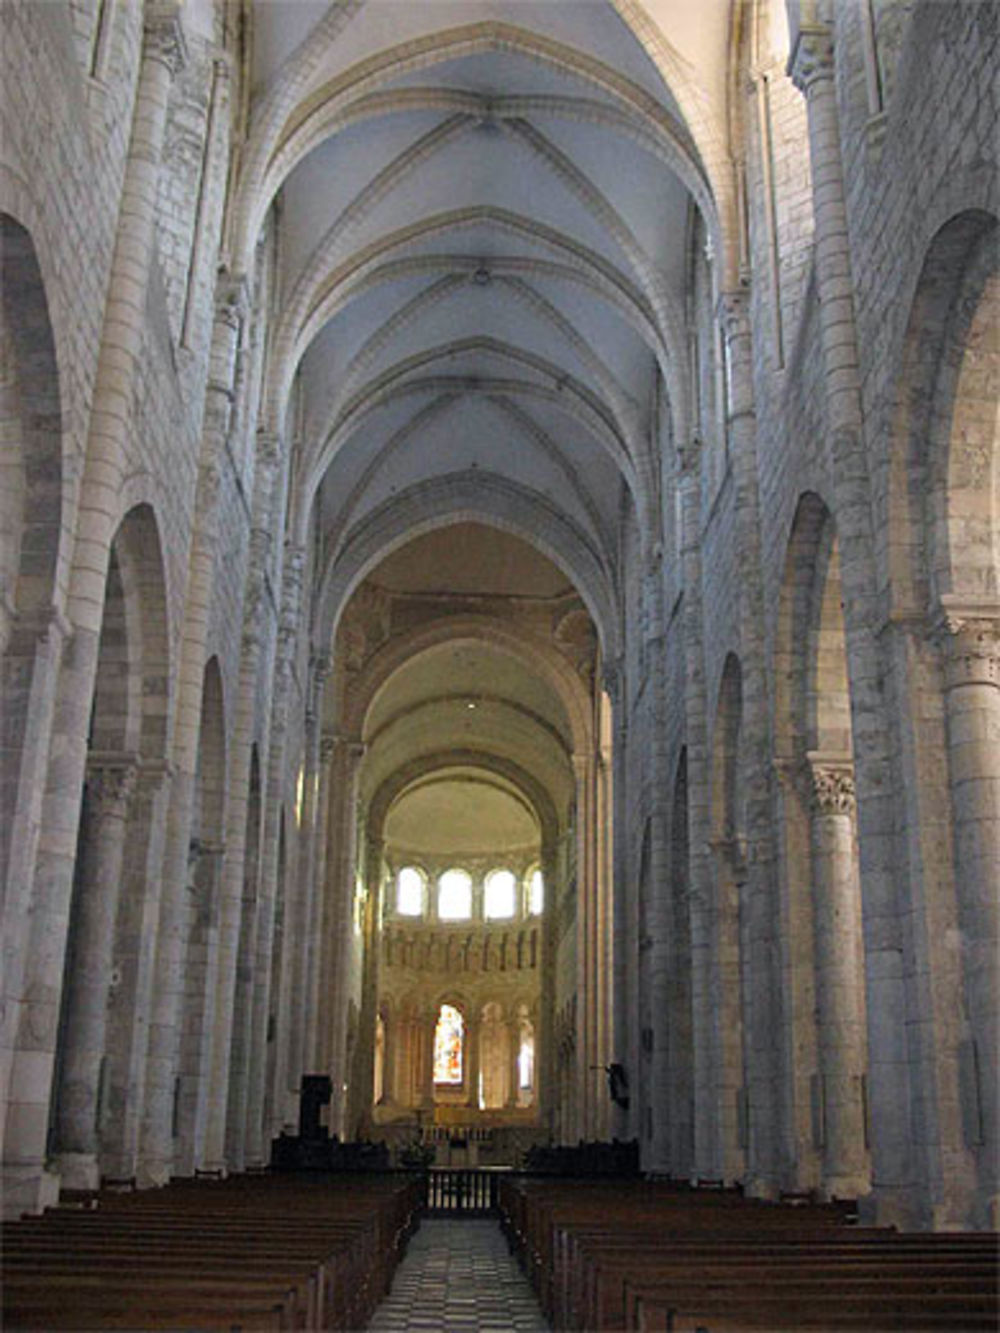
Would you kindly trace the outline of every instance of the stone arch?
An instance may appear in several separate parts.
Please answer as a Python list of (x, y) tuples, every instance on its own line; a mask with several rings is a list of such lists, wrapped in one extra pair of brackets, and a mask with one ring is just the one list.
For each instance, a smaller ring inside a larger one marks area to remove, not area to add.
[[(109, 721), (117, 712), (121, 743), (145, 760), (166, 759), (171, 669), (164, 561), (158, 526), (152, 507), (144, 502), (127, 511), (112, 542), (112, 560), (117, 567), (120, 584), (120, 601), (110, 612), (123, 621), (128, 644), (124, 683), (129, 702), (126, 718), (122, 718), (113, 699), (107, 700)], [(100, 669), (94, 697), (108, 687)], [(117, 651), (117, 645), (109, 642), (109, 650)]]
[(126, 514), (112, 540), (98, 648), (98, 667), (93, 694), (64, 970), (50, 1141), (69, 1187), (90, 1187), (100, 1179), (102, 1160), (121, 1146), (111, 1140), (124, 1123), (110, 1118), (111, 1083), (117, 1066), (119, 1086), (125, 1085), (131, 1035), (109, 1027), (109, 994), (120, 983), (119, 959), (124, 931), (119, 915), (139, 919), (148, 884), (144, 864), (153, 840), (153, 798), (164, 773), (168, 706), (169, 656), (162, 552), (155, 518), (149, 505), (138, 505)]
[(853, 742), (839, 547), (835, 519), (819, 496), (809, 491), (800, 497), (788, 543), (776, 636), (776, 745), (781, 789), (780, 850), (783, 891), (789, 920), (792, 1027), (788, 1035), (793, 1098), (799, 1136), (814, 1149), (800, 1154), (800, 1184), (816, 1185), (832, 1194), (864, 1193), (869, 1187), (865, 1116), (867, 1053), (864, 987), (864, 952), (854, 790)]
[(314, 637), (320, 643), (331, 642), (340, 616), (355, 588), (386, 556), (415, 537), (458, 522), (479, 522), (510, 532), (529, 542), (556, 564), (575, 585), (594, 621), (605, 659), (614, 660), (618, 641), (616, 598), (607, 571), (610, 562), (595, 547), (590, 538), (537, 495), (498, 477), (479, 472), (450, 474), (411, 487), (379, 507), (355, 526), (333, 553), (319, 581)]
[(35, 615), (53, 605), (59, 548), (62, 493), (62, 427), (60, 385), (54, 340), (45, 288), (31, 234), (9, 215), (0, 213), (0, 472), (0, 610), (9, 617)]
[(358, 689), (351, 694), (344, 718), (345, 733), (352, 735), (361, 735), (365, 717), (377, 695), (399, 668), (423, 653), (445, 643), (482, 642), (518, 659), (547, 682), (566, 710), (574, 751), (583, 752), (591, 727), (586, 691), (581, 680), (564, 657), (542, 638), (535, 638), (520, 627), (516, 632), (496, 619), (467, 615), (446, 618), (421, 627), (409, 635), (391, 639), (372, 656)]
[(8, 214), (0, 212), (0, 656), (3, 662), (0, 689), (0, 816), (5, 835), (0, 839), (0, 884), (6, 885), (9, 857), (14, 846), (27, 844), (27, 807), (32, 787), (42, 780), (37, 768), (46, 747), (40, 737), (25, 747), (32, 717), (38, 715), (32, 699), (56, 668), (61, 636), (55, 614), (63, 498), (61, 389), (48, 301), (36, 251), (29, 231)]
[[(955, 896), (926, 892), (921, 906), (930, 940), (956, 934), (962, 942), (957, 970), (950, 955), (936, 954), (937, 987), (950, 986), (957, 1019), (942, 1022), (939, 1042), (958, 1081), (934, 1109), (957, 1148), (949, 1157), (948, 1192), (981, 1224), (998, 1194), (1000, 987), (996, 943), (1000, 929), (996, 890), (1000, 829), (995, 796), (1000, 787), (1000, 469), (1000, 262), (1000, 228), (995, 214), (974, 207), (953, 216), (933, 235), (924, 258), (909, 314), (897, 400), (892, 468), (890, 571), (893, 601), (918, 631), (912, 651), (923, 669), (912, 672), (909, 699), (916, 726), (913, 823), (923, 844), (928, 883), (953, 881)], [(944, 774), (933, 756), (943, 745), (948, 761)]]
[(975, 603), (1000, 599), (1000, 456), (996, 415), (1000, 384), (1000, 278), (997, 218), (981, 209), (970, 209), (950, 219), (932, 238), (920, 272), (908, 321), (895, 414), (890, 521), (890, 570), (894, 603), (907, 612), (936, 614), (950, 599)]

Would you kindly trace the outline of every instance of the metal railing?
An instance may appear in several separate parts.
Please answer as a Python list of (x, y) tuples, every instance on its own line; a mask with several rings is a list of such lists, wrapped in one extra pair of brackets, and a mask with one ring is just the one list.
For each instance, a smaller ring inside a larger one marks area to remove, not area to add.
[(428, 1213), (452, 1216), (459, 1214), (468, 1215), (473, 1214), (488, 1215), (497, 1211), (497, 1191), (499, 1175), (504, 1174), (504, 1168), (445, 1168), (429, 1168), (426, 1180), (426, 1209)]

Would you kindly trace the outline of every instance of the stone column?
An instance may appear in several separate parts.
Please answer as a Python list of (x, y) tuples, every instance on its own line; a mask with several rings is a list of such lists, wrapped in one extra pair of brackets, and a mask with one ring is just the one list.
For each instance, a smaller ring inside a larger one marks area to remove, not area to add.
[[(253, 1040), (246, 1065), (230, 1083), (230, 1066), (235, 977), (243, 907), (247, 817), (252, 749), (256, 736), (256, 715), (265, 642), (269, 639), (267, 587), (276, 513), (284, 490), (278, 483), (283, 457), (282, 441), (278, 435), (262, 430), (258, 431), (247, 585), (244, 596), (242, 650), (232, 740), (224, 839), (227, 851), (221, 883), (217, 990), (212, 1048), (210, 1112), (205, 1141), (206, 1167), (219, 1170), (227, 1164), (227, 1116), (237, 1124), (249, 1124), (240, 1106), (228, 1103), (247, 1099), (255, 1076), (263, 1082), (263, 1070), (255, 1067), (254, 1059), (266, 1041), (266, 1009), (261, 1033), (257, 1028), (258, 1012), (255, 999)], [(280, 815), (280, 800), (272, 797), (269, 756), (264, 783), (262, 812), (265, 825), (256, 918), (250, 934), (250, 951), (257, 945), (257, 976), (261, 968), (260, 933), (266, 929), (273, 903), (277, 840), (273, 825)], [(233, 1165), (239, 1170), (244, 1164), (237, 1147)], [(268, 952), (263, 977), (268, 977), (271, 959)], [(272, 692), (277, 701), (280, 693), (276, 686)], [(272, 822), (268, 840), (268, 819)]]
[(1000, 953), (1000, 617), (960, 613), (950, 608), (940, 628), (945, 657), (945, 700), (958, 910), (961, 931), (964, 993), (971, 1044), (965, 1086), (967, 1139), (975, 1151), (978, 1185), (973, 1225), (996, 1227), (1000, 1218), (1000, 1109), (997, 1102), (1000, 1091), (1000, 985), (997, 978)]
[[(421, 1109), (432, 1112), (435, 1104), (434, 1093), (434, 1048), (436, 1025), (438, 1015), (436, 1011), (430, 1011), (419, 1025), (418, 1034), (420, 1053), (420, 1097), (419, 1102)], [(431, 1115), (428, 1122), (433, 1123), (433, 1116)]]
[(330, 849), (331, 872), (328, 876), (327, 892), (330, 906), (330, 925), (324, 941), (328, 951), (323, 969), (327, 988), (323, 1008), (326, 1026), (322, 1038), (339, 1104), (330, 1111), (340, 1124), (346, 1111), (343, 1085), (349, 1082), (349, 1072), (346, 1068), (348, 963), (351, 946), (351, 919), (353, 910), (357, 824), (358, 784), (365, 746), (353, 737), (335, 736), (331, 778), (334, 804), (330, 814), (332, 830)]
[(717, 1056), (715, 1104), (718, 1130), (717, 1157), (719, 1176), (728, 1182), (742, 1179), (746, 1165), (745, 1102), (745, 1047), (746, 995), (745, 974), (747, 849), (744, 837), (732, 835), (713, 840), (711, 847), (714, 861), (713, 956), (712, 966), (713, 988), (716, 992), (714, 1044)]
[(869, 1190), (862, 1082), (866, 1066), (866, 1042), (864, 1017), (860, 898), (855, 850), (855, 793), (852, 761), (814, 753), (809, 755), (812, 788), (811, 817), (819, 1060), (822, 1084), (823, 1146), (822, 1186), (826, 1197), (861, 1197)]
[(594, 764), (590, 753), (573, 754), (573, 765), (576, 782), (577, 948), (577, 1072), (578, 1086), (577, 1105), (582, 1137), (599, 1138), (603, 1111), (599, 1099), (601, 1091), (589, 1066), (605, 1064), (607, 1056), (597, 1048), (598, 1017), (603, 1001), (605, 978), (599, 976), (596, 963), (597, 911), (594, 856)]
[(298, 949), (296, 953), (296, 980), (293, 991), (294, 1007), (292, 1018), (296, 1053), (293, 1065), (302, 1073), (319, 1072), (314, 1065), (316, 1018), (313, 980), (320, 949), (319, 933), (322, 886), (317, 872), (321, 861), (321, 836), (324, 826), (320, 796), (321, 764), (321, 724), (324, 688), (330, 667), (329, 655), (315, 653), (311, 658), (305, 726), (303, 764), (304, 773), (301, 830), (303, 849), (299, 869), (301, 911)]
[(716, 994), (711, 980), (718, 956), (712, 900), (710, 788), (707, 738), (702, 581), (700, 545), (701, 508), (700, 441), (695, 438), (679, 452), (678, 486), (681, 503), (680, 538), (684, 596), (682, 626), (685, 662), (685, 725), (687, 749), (692, 1019), (692, 1039), (694, 1070), (694, 1174), (715, 1179), (723, 1173), (719, 1111), (715, 1094), (715, 1072), (719, 1059), (715, 1022)]
[(325, 1072), (327, 1050), (321, 1043), (321, 987), (323, 983), (323, 963), (329, 956), (327, 937), (331, 928), (330, 899), (327, 883), (327, 866), (332, 769), (335, 746), (332, 734), (324, 733), (318, 742), (318, 776), (315, 813), (313, 868), (313, 911), (309, 929), (310, 945), (308, 964), (306, 1012), (306, 1062), (318, 1072)]
[(867, 1011), (869, 1027), (869, 1093), (873, 1200), (862, 1205), (866, 1220), (909, 1226), (918, 1222), (917, 1155), (911, 1109), (914, 1091), (907, 1023), (917, 1004), (918, 967), (906, 958), (911, 946), (905, 927), (907, 908), (900, 898), (895, 861), (895, 815), (890, 742), (883, 687), (884, 664), (876, 637), (879, 622), (879, 582), (874, 550), (873, 513), (863, 423), (850, 245), (840, 141), (832, 31), (824, 24), (802, 23), (789, 64), (790, 74), (806, 96), (812, 172), (820, 330), (824, 362), (826, 422), (840, 553), (854, 749), (859, 852), (866, 959)]
[(191, 820), (194, 805), (208, 632), (214, 586), (222, 460), (231, 424), (238, 349), (248, 308), (247, 281), (222, 273), (218, 279), (195, 511), (177, 684), (177, 707), (174, 740), (175, 771), (171, 791), (163, 865), (163, 881), (149, 1031), (140, 1177), (146, 1184), (164, 1184), (172, 1172), (174, 1102), (185, 983), (185, 960), (190, 927), (187, 888), (187, 867)]
[(767, 680), (758, 467), (749, 288), (724, 293), (718, 301), (718, 317), (726, 345), (729, 374), (727, 425), (735, 491), (736, 548), (740, 567), (739, 596), (740, 652), (742, 679), (742, 781), (746, 791), (746, 876), (740, 902), (744, 941), (740, 956), (746, 984), (743, 1023), (745, 1097), (747, 1102), (746, 1189), (758, 1198), (777, 1194), (781, 1169), (780, 1045), (773, 1038), (780, 1026), (779, 977), (774, 973), (777, 950), (776, 851), (774, 840), (774, 797), (769, 757), (773, 749)]
[(463, 1077), (466, 1091), (465, 1106), (470, 1109), (478, 1109), (479, 1104), (478, 1093), (478, 1083), (481, 1064), (481, 1050), (482, 1028), (480, 1017), (470, 1014), (466, 1020), (466, 1037), (464, 1045), (464, 1062)]
[(518, 1107), (519, 1085), (519, 1063), (520, 1029), (519, 1019), (509, 1019), (506, 1025), (508, 1040), (508, 1072), (509, 1084), (506, 1101), (507, 1108), (514, 1108)]
[(47, 1113), (63, 977), (64, 955), (89, 728), (112, 542), (120, 514), (120, 498), (133, 420), (133, 405), (145, 330), (146, 295), (153, 257), (159, 174), (170, 84), (187, 57), (177, 3), (164, 1), (146, 4), (142, 52), (98, 357), (80, 491), (76, 541), (70, 572), (66, 615), (74, 631), (61, 665), (34, 881), (33, 922), (26, 958), (18, 1047), (19, 1079), (32, 1095), (8, 1106), (4, 1146), (4, 1212), (35, 1208), (53, 1192), (45, 1167)]
[(129, 802), (135, 787), (137, 765), (134, 756), (92, 755), (88, 768), (84, 844), (74, 904), (66, 998), (66, 1018), (62, 1042), (56, 1125), (58, 1161), (63, 1188), (96, 1188), (99, 1183), (98, 1148), (98, 1120), (103, 1064), (106, 1054), (107, 1008)]
[(111, 1063), (110, 1108), (101, 1118), (100, 1173), (122, 1180), (136, 1175), (144, 1104), (150, 1015), (154, 997), (154, 961), (161, 896), (161, 873), (167, 812), (172, 780), (172, 767), (164, 760), (140, 760), (135, 790), (130, 803), (109, 999), (106, 1046)]

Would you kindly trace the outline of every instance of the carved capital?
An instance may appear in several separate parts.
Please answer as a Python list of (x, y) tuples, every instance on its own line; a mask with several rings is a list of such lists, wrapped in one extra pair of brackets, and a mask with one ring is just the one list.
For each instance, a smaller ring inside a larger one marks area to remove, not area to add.
[(938, 637), (945, 654), (945, 682), (948, 689), (966, 685), (985, 685), (1000, 686), (1000, 619), (989, 616), (964, 616), (947, 611), (938, 626)]
[(678, 446), (678, 463), (679, 471), (682, 477), (695, 477), (698, 473), (702, 448), (702, 441), (700, 435), (694, 434), (689, 441)]
[(275, 468), (280, 461), (282, 450), (282, 440), (280, 434), (259, 428), (256, 439), (256, 459), (259, 466), (267, 468)]
[(181, 72), (187, 63), (188, 51), (180, 16), (180, 7), (175, 0), (156, 0), (152, 3), (147, 0), (144, 27), (144, 56), (164, 64), (173, 79)]
[(801, 25), (795, 45), (788, 62), (787, 71), (797, 88), (808, 97), (816, 86), (824, 80), (832, 80), (834, 71), (834, 51), (832, 30), (828, 25), (815, 23)]
[(727, 343), (732, 343), (735, 338), (750, 335), (750, 289), (737, 289), (728, 292), (724, 292), (719, 296), (716, 309), (716, 315)]
[(331, 762), (335, 753), (337, 744), (337, 738), (335, 734), (330, 732), (324, 732), (321, 737), (319, 745), (319, 756), (321, 765), (326, 766)]
[(215, 298), (215, 319), (237, 332), (249, 311), (249, 283), (246, 275), (231, 275), (227, 269), (220, 268), (217, 279)]
[(810, 756), (808, 761), (811, 781), (811, 805), (814, 813), (822, 816), (853, 815), (856, 805), (853, 765), (848, 761), (828, 760), (818, 756)]
[(102, 820), (110, 818), (123, 819), (127, 816), (129, 804), (136, 789), (139, 768), (137, 759), (134, 755), (93, 752), (88, 756), (86, 778), (88, 801), (94, 816)]

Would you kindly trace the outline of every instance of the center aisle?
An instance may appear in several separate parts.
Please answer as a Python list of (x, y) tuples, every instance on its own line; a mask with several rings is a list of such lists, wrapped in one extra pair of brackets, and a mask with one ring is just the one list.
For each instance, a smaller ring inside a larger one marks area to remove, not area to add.
[(376, 1333), (401, 1333), (405, 1330), (442, 1330), (448, 1333), (511, 1333), (512, 1329), (528, 1333), (543, 1333), (548, 1327), (529, 1284), (513, 1258), (495, 1220), (423, 1220), (394, 1279), (391, 1292), (377, 1310), (368, 1328)]

